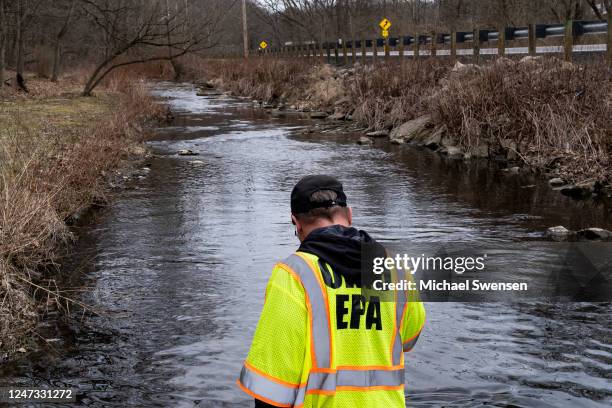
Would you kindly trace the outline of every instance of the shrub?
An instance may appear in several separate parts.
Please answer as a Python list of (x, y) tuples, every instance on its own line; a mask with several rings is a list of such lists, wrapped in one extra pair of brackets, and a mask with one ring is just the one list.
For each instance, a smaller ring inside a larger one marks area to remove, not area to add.
[[(17, 124), (0, 135), (0, 343), (4, 349), (14, 349), (23, 341), (25, 332), (33, 328), (39, 312), (51, 304), (65, 306), (67, 299), (55, 290), (54, 281), (59, 254), (73, 236), (64, 221), (77, 211), (92, 204), (106, 201), (107, 182), (106, 175), (135, 153), (142, 135), (138, 125), (146, 118), (158, 113), (161, 107), (152, 100), (143, 82), (133, 78), (121, 77), (115, 79), (114, 85), (123, 92), (113, 96), (121, 98), (121, 102), (107, 113), (110, 117), (100, 117), (92, 123), (78, 128), (59, 126), (55, 123), (63, 117), (54, 115), (50, 121), (45, 118), (43, 127), (20, 121), (29, 119), (20, 115), (8, 118)], [(43, 99), (39, 101), (26, 101), (38, 112), (46, 109), (57, 110), (57, 101)], [(79, 115), (81, 104), (70, 107)]]
[(423, 114), (426, 108), (424, 103), (427, 99), (436, 89), (438, 81), (446, 75), (450, 69), (446, 64), (434, 59), (423, 59), (417, 61), (400, 64), (388, 64), (373, 66), (365, 66), (357, 69), (354, 76), (350, 77), (347, 81), (350, 99), (355, 109), (353, 117), (357, 120), (376, 130), (394, 127)]
[(573, 161), (581, 167), (590, 162), (587, 173), (600, 179), (607, 164), (607, 147), (610, 143), (612, 108), (609, 97), (612, 93), (610, 70), (603, 63), (581, 66), (563, 63), (555, 59), (518, 62), (502, 59), (494, 63), (478, 68), (453, 73), (427, 103), (428, 110), (432, 112), (437, 123), (446, 125), (450, 134), (464, 147), (471, 147), (481, 143), (498, 144), (508, 140), (513, 141), (527, 163), (536, 167), (547, 167), (553, 159), (569, 165)]

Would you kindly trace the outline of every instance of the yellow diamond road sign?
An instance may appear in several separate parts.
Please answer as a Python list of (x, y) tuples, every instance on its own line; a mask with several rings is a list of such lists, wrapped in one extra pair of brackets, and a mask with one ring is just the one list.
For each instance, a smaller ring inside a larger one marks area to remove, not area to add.
[(387, 30), (382, 30), (382, 37), (384, 38), (388, 38), (389, 36), (389, 31)]
[(261, 49), (266, 49), (268, 45), (265, 41), (263, 41), (259, 44)]
[(387, 18), (384, 18), (384, 19), (380, 21), (379, 26), (384, 30), (388, 31), (392, 24)]

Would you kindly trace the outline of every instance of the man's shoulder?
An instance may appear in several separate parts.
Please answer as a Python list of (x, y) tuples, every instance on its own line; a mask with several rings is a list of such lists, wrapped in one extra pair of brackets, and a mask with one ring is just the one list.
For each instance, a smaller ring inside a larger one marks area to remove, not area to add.
[(318, 256), (308, 252), (302, 251), (298, 249), (280, 260), (276, 261), (275, 267), (283, 266), (292, 268), (293, 269), (303, 266), (310, 266), (310, 263), (314, 261), (315, 263), (318, 259)]
[(273, 269), (272, 277), (272, 281), (283, 280), (288, 277), (297, 282), (302, 286), (302, 284), (304, 273), (309, 273), (310, 271), (316, 263), (318, 258), (317, 256), (309, 253), (298, 251), (296, 251), (276, 262)]
[(287, 294), (291, 294), (296, 297), (303, 298), (305, 292), (301, 277), (291, 266), (282, 261), (278, 261), (274, 266), (268, 283), (268, 288), (273, 287), (280, 289)]

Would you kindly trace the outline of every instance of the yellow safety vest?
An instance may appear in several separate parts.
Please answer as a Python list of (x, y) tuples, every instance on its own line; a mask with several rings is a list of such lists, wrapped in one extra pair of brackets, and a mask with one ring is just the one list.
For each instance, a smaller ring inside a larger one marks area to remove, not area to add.
[(404, 384), (404, 352), (413, 348), (424, 325), (425, 313), (422, 303), (405, 292), (394, 292), (394, 301), (381, 301), (374, 296), (364, 297), (361, 288), (348, 286), (343, 278), (312, 254), (297, 252), (275, 266), (267, 286), (264, 306), (249, 353), (237, 382), (239, 387), (254, 398), (279, 407), (405, 407)]

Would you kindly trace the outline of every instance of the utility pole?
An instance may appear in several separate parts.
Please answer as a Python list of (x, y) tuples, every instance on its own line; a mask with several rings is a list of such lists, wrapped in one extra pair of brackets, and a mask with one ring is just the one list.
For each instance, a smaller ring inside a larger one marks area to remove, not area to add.
[(248, 32), (247, 25), (246, 0), (242, 0), (242, 11), (243, 33), (243, 43), (244, 59), (248, 58), (249, 54), (248, 47)]

